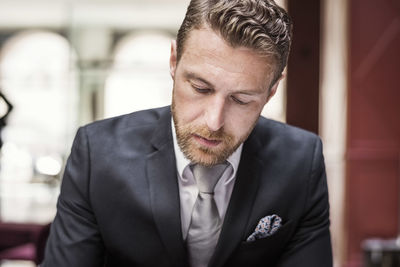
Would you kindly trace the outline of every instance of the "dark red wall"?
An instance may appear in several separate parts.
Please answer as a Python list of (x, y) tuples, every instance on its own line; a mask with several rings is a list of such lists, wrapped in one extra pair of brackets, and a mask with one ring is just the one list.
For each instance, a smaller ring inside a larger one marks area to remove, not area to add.
[(292, 0), (288, 0), (288, 10), (293, 20), (294, 25), (293, 32), (293, 38), (288, 65), (287, 84), (287, 104), (286, 117), (287, 123), (318, 133), (319, 123), (319, 83), (320, 43), (320, 0), (310, 0), (306, 1)]
[(349, 5), (349, 63), (347, 157), (346, 198), (346, 225), (348, 248), (347, 258), (348, 266), (360, 266), (361, 240), (372, 237), (389, 238), (394, 238), (398, 232), (400, 173), (400, 1), (394, 0), (350, 0)]

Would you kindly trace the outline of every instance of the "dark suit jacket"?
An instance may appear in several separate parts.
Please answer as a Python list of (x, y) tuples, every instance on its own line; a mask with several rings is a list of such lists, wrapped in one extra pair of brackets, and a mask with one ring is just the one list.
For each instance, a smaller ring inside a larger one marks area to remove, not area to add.
[[(58, 203), (58, 210), (47, 245), (43, 267), (140, 266), (175, 267), (188, 266), (185, 244), (182, 238), (177, 175), (172, 137), (170, 107), (165, 107), (131, 114), (96, 122), (78, 130), (66, 168)], [(209, 265), (213, 267), (254, 266), (275, 266), (328, 267), (332, 265), (329, 226), (329, 209), (326, 179), (320, 139), (313, 134), (284, 124), (261, 118), (244, 145), (236, 180), (215, 253)], [(249, 243), (245, 242), (263, 216), (278, 214), (283, 219), (283, 226), (272, 236)]]

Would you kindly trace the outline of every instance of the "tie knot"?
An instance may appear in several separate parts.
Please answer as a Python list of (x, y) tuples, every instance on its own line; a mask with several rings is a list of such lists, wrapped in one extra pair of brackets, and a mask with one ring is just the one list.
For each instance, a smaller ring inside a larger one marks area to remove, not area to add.
[(220, 178), (225, 170), (228, 166), (228, 162), (224, 162), (226, 163), (219, 164), (209, 167), (204, 166), (197, 164), (192, 167), (193, 174), (197, 184), (199, 191), (203, 193), (209, 193), (209, 194), (214, 192), (214, 188)]

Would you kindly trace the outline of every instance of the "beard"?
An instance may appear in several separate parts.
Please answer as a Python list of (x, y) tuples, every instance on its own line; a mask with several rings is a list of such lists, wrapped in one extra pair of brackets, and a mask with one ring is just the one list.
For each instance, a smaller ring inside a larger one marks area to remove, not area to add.
[[(192, 163), (210, 167), (224, 162), (247, 138), (253, 128), (252, 126), (246, 134), (246, 135), (236, 140), (235, 139), (234, 135), (226, 132), (223, 127), (216, 131), (210, 131), (206, 125), (198, 125), (190, 124), (182, 125), (179, 120), (174, 100), (173, 99), (171, 109), (177, 138), (177, 142), (182, 152)], [(202, 145), (196, 141), (194, 136), (199, 136), (207, 139), (221, 142), (217, 146), (213, 147)]]

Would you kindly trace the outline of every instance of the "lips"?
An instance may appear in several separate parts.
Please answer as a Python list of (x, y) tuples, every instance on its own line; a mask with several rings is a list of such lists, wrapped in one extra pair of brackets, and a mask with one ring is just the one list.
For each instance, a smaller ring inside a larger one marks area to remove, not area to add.
[(203, 145), (207, 146), (212, 147), (218, 146), (222, 141), (220, 140), (208, 139), (198, 135), (194, 134), (193, 135), (193, 136), (197, 142), (198, 142)]

